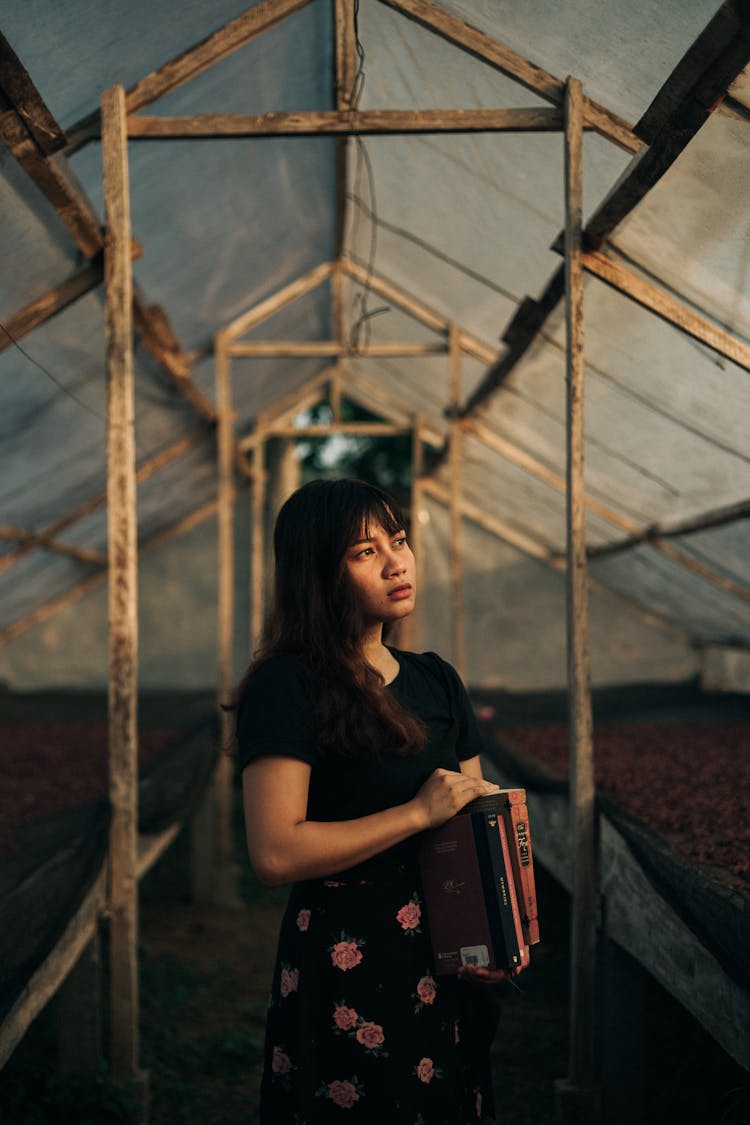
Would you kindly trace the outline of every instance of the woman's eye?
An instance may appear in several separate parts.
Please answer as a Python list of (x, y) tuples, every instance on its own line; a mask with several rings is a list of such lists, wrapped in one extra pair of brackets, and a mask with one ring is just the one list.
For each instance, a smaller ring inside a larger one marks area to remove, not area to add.
[(394, 546), (399, 547), (406, 545), (407, 541), (406, 536), (398, 536), (394, 541)]

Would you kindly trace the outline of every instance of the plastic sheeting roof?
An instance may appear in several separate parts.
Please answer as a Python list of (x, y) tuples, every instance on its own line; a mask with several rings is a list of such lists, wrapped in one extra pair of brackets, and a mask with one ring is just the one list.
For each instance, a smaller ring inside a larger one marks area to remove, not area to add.
[[(550, 247), (564, 224), (561, 136), (538, 133), (369, 137), (348, 145), (348, 200), (344, 252), (501, 353), (499, 337), (525, 297), (539, 295), (562, 260)], [(133, 231), (146, 252), (134, 265), (134, 279), (150, 304), (162, 305), (183, 348), (196, 355), (192, 378), (213, 399), (212, 334), (255, 303), (334, 256), (336, 221), (335, 138), (289, 138), (130, 142), (129, 149)], [(586, 474), (589, 495), (637, 527), (676, 523), (746, 500), (750, 493), (750, 374), (589, 276), (585, 292), (587, 387)], [(92, 291), (0, 354), (1, 523), (39, 532), (104, 489), (105, 480), (105, 405), (103, 291)], [(616, 229), (605, 248), (611, 256), (747, 340), (750, 335), (750, 149), (747, 118), (715, 111), (663, 178)], [(558, 77), (579, 76), (587, 95), (631, 122), (637, 121), (718, 8), (715, 0), (656, 0), (635, 6), (612, 0), (526, 0), (443, 0), (434, 7), (459, 17)], [(63, 130), (97, 108), (102, 89), (116, 81), (130, 85), (243, 12), (243, 2), (167, 0), (161, 4), (30, 0), (4, 8), (0, 27)], [(155, 104), (148, 112), (174, 115), (333, 108), (333, 4), (314, 1)], [(377, 0), (360, 0), (358, 32), (364, 55), (361, 109), (528, 107), (547, 104), (521, 86)], [(750, 604), (645, 545), (591, 561), (596, 581), (681, 630), (689, 642), (750, 644)], [(5, 266), (0, 277), (0, 322), (81, 268), (83, 256), (50, 203), (5, 149), (0, 152), (0, 234)], [(560, 305), (505, 384), (474, 415), (487, 427), (555, 473), (564, 475), (564, 318)], [(462, 485), (467, 500), (552, 552), (564, 551), (564, 495), (547, 481), (466, 435)], [(376, 405), (394, 399), (444, 435), (450, 384), (445, 357), (348, 360)], [(139, 487), (139, 534), (145, 540), (215, 496), (213, 446), (204, 441)], [(202, 425), (136, 338), (137, 438), (139, 463)], [(0, 632), (86, 576), (89, 566), (36, 549), (0, 575)], [(238, 429), (245, 433), (259, 412), (329, 364), (327, 359), (234, 360)], [(679, 537), (676, 547), (750, 596), (750, 523), (745, 520)], [(543, 636), (546, 613), (534, 611), (539, 565), (497, 539), (465, 536), (467, 568), (494, 574), (487, 598), (518, 590), (518, 573), (528, 576), (528, 630)], [(330, 290), (323, 283), (252, 333), (258, 339), (326, 340), (332, 335)], [(584, 218), (594, 212), (632, 158), (594, 132), (584, 140)], [(374, 294), (368, 304), (389, 308), (369, 322), (372, 341), (436, 339), (433, 332)], [(101, 146), (93, 141), (70, 157), (70, 166), (100, 215), (102, 211)], [(102, 506), (59, 534), (66, 543), (104, 550), (107, 522)], [(592, 548), (626, 539), (623, 525), (590, 510), (586, 530)], [(467, 357), (463, 367), (461, 401), (478, 385), (487, 365)], [(748, 106), (746, 75), (731, 88), (736, 107)], [(348, 284), (344, 297), (351, 327), (359, 285)], [(485, 613), (472, 595), (470, 610), (477, 622)], [(431, 580), (441, 589), (446, 577), (437, 566)], [(16, 546), (0, 539), (0, 559)], [(483, 675), (494, 659), (483, 650)], [(685, 672), (685, 649), (674, 663)]]

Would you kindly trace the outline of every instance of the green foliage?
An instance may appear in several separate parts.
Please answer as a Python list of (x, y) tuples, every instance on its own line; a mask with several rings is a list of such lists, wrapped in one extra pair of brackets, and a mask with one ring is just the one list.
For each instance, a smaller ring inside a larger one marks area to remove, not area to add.
[[(320, 477), (336, 478), (344, 476), (353, 476), (377, 485), (392, 494), (404, 508), (408, 508), (412, 476), (412, 448), (410, 435), (383, 436), (332, 434), (323, 438), (304, 438), (299, 444), (301, 469), (303, 482)], [(382, 418), (344, 399), (341, 406), (341, 422), (381, 422)], [(328, 425), (333, 419), (333, 413), (329, 402), (323, 401), (305, 414), (305, 424)]]

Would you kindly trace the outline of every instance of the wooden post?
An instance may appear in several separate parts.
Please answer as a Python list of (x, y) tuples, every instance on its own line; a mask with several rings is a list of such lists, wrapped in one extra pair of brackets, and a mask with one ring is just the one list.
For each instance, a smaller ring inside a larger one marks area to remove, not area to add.
[(251, 651), (254, 652), (260, 643), (262, 632), (264, 613), (265, 559), (264, 535), (265, 502), (265, 435), (261, 433), (252, 453), (252, 517), (251, 540), (251, 616), (250, 625)]
[(566, 1081), (558, 1084), (558, 1113), (562, 1121), (593, 1122), (599, 1118), (599, 1093), (595, 1086), (595, 998), (597, 947), (596, 920), (597, 898), (597, 846), (588, 629), (588, 603), (584, 492), (584, 393), (582, 229), (582, 152), (583, 96), (580, 80), (568, 78), (565, 103), (565, 196), (566, 202), (565, 269), (567, 358), (566, 373), (567, 401), (567, 509), (567, 630), (570, 749), (571, 832), (574, 866), (571, 943), (571, 976), (569, 1073)]
[[(352, 0), (334, 0), (334, 99), (337, 110), (343, 112), (351, 111), (355, 108), (357, 61), (354, 28), (354, 5)], [(335, 222), (335, 257), (338, 263), (344, 247), (347, 210), (348, 150), (348, 137), (341, 137), (336, 140), (335, 182), (336, 209)], [(335, 322), (336, 327), (343, 327), (342, 320), (337, 326)], [(334, 291), (337, 282), (334, 277)]]
[(123, 87), (115, 84), (102, 95), (102, 147), (106, 220), (105, 255), (107, 396), (107, 474), (109, 586), (109, 792), (112, 811), (109, 850), (110, 975), (111, 979), (111, 1066), (116, 1078), (141, 1081), (145, 1097), (145, 1083), (139, 1071), (138, 916), (137, 846), (138, 815), (137, 796), (138, 767), (137, 720), (137, 542), (132, 325), (131, 237), (125, 96)]
[[(196, 834), (196, 848), (199, 840), (209, 854), (199, 862), (202, 870), (213, 857), (216, 861), (211, 899), (232, 905), (237, 898), (232, 825), (233, 787), (233, 760), (230, 755), (234, 739), (234, 713), (223, 709), (232, 699), (234, 682), (233, 665), (234, 635), (234, 595), (235, 563), (234, 550), (235, 492), (234, 473), (235, 453), (230, 361), (224, 334), (220, 332), (215, 337), (218, 467), (218, 698), (221, 738), (220, 752), (213, 787), (209, 787), (205, 800), (216, 800), (216, 835), (215, 843), (210, 831)], [(201, 883), (205, 892), (205, 881), (201, 879)]]
[[(230, 703), (233, 681), (232, 660), (233, 646), (234, 596), (234, 416), (232, 405), (230, 362), (223, 334), (218, 332), (214, 342), (216, 383), (218, 467), (218, 561), (219, 565), (218, 586), (218, 705)], [(222, 746), (228, 745), (230, 735), (226, 713), (220, 710), (222, 729)]]
[(449, 331), (450, 381), (450, 404), (452, 415), (449, 446), (450, 468), (451, 571), (453, 642), (452, 648), (454, 663), (459, 674), (462, 678), (466, 675), (465, 660), (465, 643), (462, 586), (461, 529), (462, 514), (461, 507), (461, 479), (462, 433), (457, 416), (460, 395), (461, 363), (460, 336), (457, 324), (451, 323)]
[(419, 651), (421, 639), (420, 623), (421, 619), (420, 609), (424, 571), (421, 546), (421, 507), (423, 502), (421, 480), (424, 470), (424, 456), (421, 417), (417, 415), (413, 419), (411, 465), (411, 511), (410, 542), (415, 558), (415, 575), (417, 594), (417, 600), (415, 609), (406, 622), (403, 638), (404, 647), (408, 650)]

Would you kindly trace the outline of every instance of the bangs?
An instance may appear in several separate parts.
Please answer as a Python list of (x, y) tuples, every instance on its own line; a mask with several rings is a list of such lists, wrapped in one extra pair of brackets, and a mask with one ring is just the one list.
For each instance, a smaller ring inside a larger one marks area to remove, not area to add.
[(352, 513), (347, 546), (364, 538), (370, 538), (371, 529), (376, 526), (382, 527), (388, 536), (392, 536), (406, 528), (403, 514), (395, 503), (388, 497), (368, 488), (369, 495), (363, 498), (365, 502), (364, 508)]

